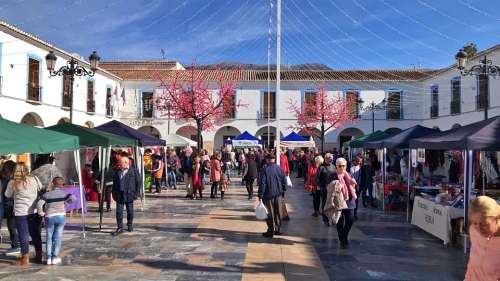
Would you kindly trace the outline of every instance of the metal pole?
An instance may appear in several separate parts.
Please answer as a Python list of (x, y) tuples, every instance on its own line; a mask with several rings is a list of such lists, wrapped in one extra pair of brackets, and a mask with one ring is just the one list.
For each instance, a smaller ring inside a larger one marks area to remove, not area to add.
[(275, 152), (277, 165), (280, 165), (281, 160), (280, 147), (280, 81), (280, 64), (281, 58), (280, 60), (281, 50), (280, 52), (281, 46), (281, 0), (278, 0), (277, 3), (277, 57), (276, 90), (276, 146), (276, 150)]
[[(72, 70), (69, 71), (71, 71), (70, 74), (70, 115), (69, 119), (70, 118), (69, 122), (72, 124), (73, 124), (73, 98), (74, 80), (74, 75)], [(72, 63), (71, 65), (73, 66)]]
[[(487, 66), (487, 58), (485, 54), (484, 58), (482, 70), (483, 74), (484, 81), (483, 85), (486, 89), (485, 102), (484, 107), (484, 120), (487, 120), (488, 118), (488, 106), (489, 102), (488, 95), (488, 88), (487, 86), (486, 88), (488, 79)], [(481, 81), (480, 82), (481, 84)]]
[(375, 118), (374, 112), (375, 110), (373, 102), (372, 103), (371, 107), (372, 115), (372, 133), (374, 133), (374, 129), (375, 121), (374, 116)]

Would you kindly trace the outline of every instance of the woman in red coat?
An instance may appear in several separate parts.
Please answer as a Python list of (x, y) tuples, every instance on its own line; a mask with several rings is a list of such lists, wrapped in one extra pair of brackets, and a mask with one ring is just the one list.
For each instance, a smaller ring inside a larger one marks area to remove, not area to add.
[(98, 194), (97, 192), (93, 190), (92, 186), (93, 186), (95, 181), (94, 177), (93, 172), (91, 169), (91, 165), (87, 163), (82, 171), (82, 182), (85, 188), (88, 200), (91, 201), (98, 201)]
[(319, 167), (323, 162), (324, 160), (322, 156), (316, 156), (312, 165), (309, 165), (307, 176), (307, 184), (313, 187), (311, 191), (313, 195), (313, 205), (314, 211), (311, 215), (311, 216), (316, 217), (321, 214), (319, 210), (320, 205), (321, 193), (319, 189), (317, 188), (316, 177), (317, 172)]

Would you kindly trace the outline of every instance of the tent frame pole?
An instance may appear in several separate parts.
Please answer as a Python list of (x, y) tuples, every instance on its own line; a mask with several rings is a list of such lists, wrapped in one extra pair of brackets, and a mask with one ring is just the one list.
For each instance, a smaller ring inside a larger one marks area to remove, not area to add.
[(80, 149), (74, 151), (75, 165), (77, 170), (79, 185), (79, 190), (81, 203), (82, 209), (82, 232), (83, 238), (86, 238), (85, 223), (84, 203), (84, 196), (82, 188), (83, 187), (82, 182), (82, 177), (81, 173), (82, 169), (81, 168)]

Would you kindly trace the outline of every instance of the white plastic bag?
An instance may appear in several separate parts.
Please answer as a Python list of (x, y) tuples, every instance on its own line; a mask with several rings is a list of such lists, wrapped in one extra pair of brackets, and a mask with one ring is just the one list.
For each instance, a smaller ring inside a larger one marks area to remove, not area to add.
[(286, 177), (287, 183), (287, 187), (292, 187), (292, 183), (290, 177), (288, 176)]
[(268, 211), (264, 204), (261, 201), (257, 206), (255, 210), (255, 214), (258, 220), (263, 220), (267, 219), (268, 213)]

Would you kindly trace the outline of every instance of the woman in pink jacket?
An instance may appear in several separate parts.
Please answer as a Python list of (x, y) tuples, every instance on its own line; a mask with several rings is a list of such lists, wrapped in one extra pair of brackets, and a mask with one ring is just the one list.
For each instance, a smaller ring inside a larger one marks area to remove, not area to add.
[(216, 198), (217, 196), (217, 191), (219, 184), (219, 183), (221, 176), (221, 157), (220, 152), (216, 151), (213, 156), (211, 161), (210, 170), (210, 181), (212, 182), (211, 191), (211, 198)]
[(465, 281), (477, 281), (500, 280), (500, 205), (492, 198), (485, 196), (478, 196), (472, 202), (469, 212), (471, 225), (469, 229), (471, 244), (470, 256), (465, 277)]

